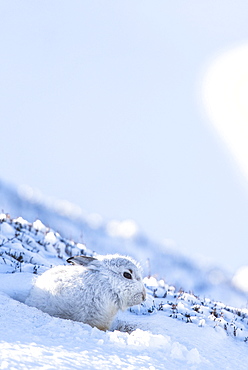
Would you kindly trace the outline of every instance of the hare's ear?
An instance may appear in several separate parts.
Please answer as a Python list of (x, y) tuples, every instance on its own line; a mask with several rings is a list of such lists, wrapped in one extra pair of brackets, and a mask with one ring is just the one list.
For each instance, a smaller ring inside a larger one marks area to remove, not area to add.
[(76, 257), (71, 257), (67, 259), (67, 262), (76, 265), (82, 265), (91, 269), (97, 269), (98, 266), (99, 268), (100, 263), (101, 262), (97, 259), (93, 257), (81, 256), (74, 256)]

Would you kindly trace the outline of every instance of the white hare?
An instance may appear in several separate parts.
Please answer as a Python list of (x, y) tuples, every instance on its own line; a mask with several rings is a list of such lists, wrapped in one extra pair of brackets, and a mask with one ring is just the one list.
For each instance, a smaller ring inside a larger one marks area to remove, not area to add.
[(76, 321), (80, 321), (96, 327), (102, 330), (108, 330), (118, 310), (124, 310), (131, 306), (139, 304), (145, 300), (146, 294), (142, 279), (139, 265), (131, 258), (118, 255), (106, 255), (95, 258), (82, 256), (71, 257), (67, 261), (74, 265), (57, 266), (45, 272), (37, 278), (25, 302), (28, 306), (33, 306), (51, 315)]

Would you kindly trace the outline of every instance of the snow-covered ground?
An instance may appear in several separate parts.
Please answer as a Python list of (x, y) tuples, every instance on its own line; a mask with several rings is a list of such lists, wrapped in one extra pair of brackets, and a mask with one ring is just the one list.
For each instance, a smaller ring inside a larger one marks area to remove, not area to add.
[(100, 254), (116, 253), (130, 255), (141, 263), (145, 275), (155, 275), (158, 279), (162, 279), (173, 285), (178, 289), (182, 288), (200, 295), (238, 307), (246, 307), (247, 303), (248, 280), (243, 278), (244, 274), (237, 273), (234, 280), (232, 272), (225, 271), (210, 260), (206, 261), (198, 256), (184, 255), (176, 251), (169, 245), (152, 240), (140, 230), (134, 221), (130, 220), (119, 221), (115, 220), (106, 221), (102, 219), (100, 215), (86, 215), (78, 206), (66, 201), (50, 198), (33, 189), (26, 186), (15, 187), (0, 180), (0, 209), (4, 212), (10, 214), (13, 219), (21, 216), (30, 222), (40, 219), (47, 227), (59, 232), (62, 238), (69, 239), (84, 245), (89, 249)]
[[(219, 302), (197, 292), (186, 292), (183, 280), (192, 267), (189, 279), (184, 281), (186, 285), (199, 278), (203, 286), (195, 283), (194, 287), (221, 295), (222, 290), (227, 289), (231, 300), (245, 303), (245, 296), (239, 293), (226, 281), (217, 277), (214, 285), (207, 277), (207, 273), (200, 275), (200, 269), (184, 257), (174, 256), (174, 265), (180, 285), (176, 288), (167, 282), (176, 278), (176, 273), (172, 274), (173, 260), (170, 254), (167, 255), (145, 238), (128, 236), (116, 237), (108, 235), (101, 227), (91, 231), (96, 252), (104, 255), (106, 243), (113, 252), (121, 252), (125, 254), (133, 248), (134, 255), (143, 256), (139, 248), (144, 245), (143, 254), (154, 252), (152, 273), (144, 270), (144, 281), (147, 291), (147, 299), (144, 304), (119, 313), (114, 321), (111, 331), (103, 332), (82, 323), (52, 317), (23, 303), (36, 276), (52, 266), (65, 263), (68, 256), (80, 254), (93, 255), (94, 251), (86, 247), (84, 243), (77, 243), (62, 236), (56, 231), (46, 226), (39, 220), (29, 222), (20, 217), (14, 219), (3, 213), (0, 218), (0, 369), (158, 369), (216, 369), (246, 369), (248, 357), (247, 351), (248, 339), (248, 311), (243, 303), (243, 308), (229, 306), (228, 295), (223, 293), (226, 303)], [(172, 265), (165, 271), (166, 281), (160, 277), (163, 272), (162, 265), (168, 266), (167, 257)], [(116, 228), (120, 227), (120, 223), (114, 223)], [(88, 223), (88, 235), (90, 235), (90, 228)]]

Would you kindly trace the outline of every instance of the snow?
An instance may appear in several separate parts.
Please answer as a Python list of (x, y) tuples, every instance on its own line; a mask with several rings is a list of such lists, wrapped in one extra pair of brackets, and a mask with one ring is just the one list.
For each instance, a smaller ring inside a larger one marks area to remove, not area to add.
[[(177, 288), (163, 279), (149, 275), (143, 276), (147, 292), (147, 299), (142, 305), (131, 307), (128, 311), (118, 313), (110, 331), (103, 332), (82, 323), (53, 317), (23, 303), (36, 276), (52, 266), (65, 263), (68, 256), (82, 254), (91, 255), (95, 253), (83, 244), (64, 238), (56, 231), (45, 225), (40, 219), (32, 223), (20, 218), (12, 219), (3, 213), (0, 217), (0, 320), (1, 327), (0, 336), (0, 369), (151, 369), (217, 369), (245, 369), (248, 358), (247, 350), (248, 332), (248, 309), (237, 307)], [(105, 240), (112, 244), (112, 236)], [(125, 245), (127, 237), (125, 233), (123, 240)], [(225, 289), (220, 283), (218, 289)], [(183, 288), (183, 279), (180, 284)], [(102, 253), (100, 249), (96, 252)]]
[(112, 220), (114, 221), (109, 222), (107, 226), (107, 230), (110, 236), (114, 237), (119, 236), (117, 237), (129, 238), (134, 237), (138, 232), (138, 227), (134, 221), (132, 220), (126, 220), (121, 222), (116, 220)]
[(244, 266), (240, 268), (239, 268), (235, 274), (232, 281), (233, 281), (233, 285), (240, 289), (241, 290), (247, 293), (248, 293), (248, 266)]
[[(188, 349), (185, 345), (172, 341), (169, 335), (156, 334), (138, 329), (130, 334), (117, 331), (105, 333), (80, 323), (54, 318), (34, 308), (30, 308), (23, 304), (13, 300), (1, 293), (0, 298), (1, 332), (1, 369), (19, 368), (17, 369), (31, 369), (41, 368), (48, 369), (54, 368), (65, 369), (92, 369), (97, 368), (130, 369), (134, 368), (147, 369), (152, 368), (163, 369), (166, 361), (169, 365), (172, 359), (174, 364), (186, 362), (190, 364), (199, 363), (203, 361), (200, 357), (197, 349)], [(169, 359), (164, 359), (165, 355)]]

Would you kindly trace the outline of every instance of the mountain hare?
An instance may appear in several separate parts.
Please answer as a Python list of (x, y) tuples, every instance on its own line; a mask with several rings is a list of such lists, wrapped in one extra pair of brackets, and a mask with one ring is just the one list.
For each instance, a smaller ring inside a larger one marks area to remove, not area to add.
[(74, 265), (62, 266), (57, 266), (45, 272), (37, 278), (25, 302), (28, 306), (33, 306), (53, 316), (86, 323), (101, 330), (108, 330), (118, 310), (124, 310), (131, 306), (139, 304), (145, 300), (146, 294), (142, 279), (139, 265), (131, 258), (118, 255), (105, 255), (96, 258), (83, 256), (70, 257), (67, 261)]

